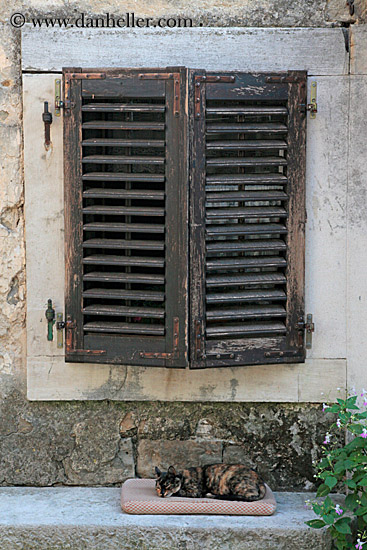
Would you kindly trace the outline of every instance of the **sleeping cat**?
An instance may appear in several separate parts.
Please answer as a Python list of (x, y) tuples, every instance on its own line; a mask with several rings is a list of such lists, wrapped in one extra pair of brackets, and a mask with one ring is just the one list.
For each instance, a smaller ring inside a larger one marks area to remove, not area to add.
[(167, 472), (161, 472), (156, 466), (156, 489), (158, 496), (163, 497), (175, 496), (188, 497), (204, 497), (209, 493), (216, 498), (226, 500), (238, 500), (250, 502), (262, 499), (264, 497), (266, 490), (264, 483), (255, 470), (240, 464), (214, 464), (201, 467), (194, 467), (185, 469), (181, 472), (176, 472), (174, 466), (170, 466)]

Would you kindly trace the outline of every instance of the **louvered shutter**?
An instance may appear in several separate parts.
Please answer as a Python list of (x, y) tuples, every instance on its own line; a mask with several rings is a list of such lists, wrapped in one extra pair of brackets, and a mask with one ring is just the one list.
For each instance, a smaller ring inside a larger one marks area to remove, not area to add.
[(191, 226), (190, 266), (191, 292), (191, 366), (195, 368), (238, 365), (305, 361), (303, 334), (298, 325), (304, 316), (304, 273), (306, 72), (294, 72), (275, 75), (234, 73), (209, 73), (194, 71), (190, 74), (191, 144), (192, 151), (190, 204)]
[(72, 361), (184, 367), (186, 363), (187, 239), (187, 189), (184, 99), (186, 78), (183, 69), (97, 70), (64, 69), (64, 134), (66, 275), (66, 361)]

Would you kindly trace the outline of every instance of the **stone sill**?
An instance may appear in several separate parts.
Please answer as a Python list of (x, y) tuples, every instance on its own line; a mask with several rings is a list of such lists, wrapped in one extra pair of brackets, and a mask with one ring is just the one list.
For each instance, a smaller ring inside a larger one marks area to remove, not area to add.
[(310, 530), (303, 522), (315, 517), (311, 511), (305, 508), (305, 500), (314, 497), (314, 493), (299, 493), (279, 492), (275, 493), (278, 505), (276, 513), (271, 517), (205, 516), (130, 515), (122, 513), (120, 506), (120, 488), (59, 487), (55, 488), (3, 487), (0, 491), (0, 550), (12, 550), (19, 547), (28, 550), (95, 550), (134, 550), (248, 550), (258, 548), (264, 550), (287, 550), (292, 547), (298, 550), (329, 550), (331, 546), (328, 535), (322, 530)]

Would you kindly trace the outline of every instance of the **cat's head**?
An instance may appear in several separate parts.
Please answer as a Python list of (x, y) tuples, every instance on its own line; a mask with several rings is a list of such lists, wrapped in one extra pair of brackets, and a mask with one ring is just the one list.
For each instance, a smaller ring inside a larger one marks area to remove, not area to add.
[(182, 475), (175, 470), (174, 466), (170, 466), (167, 472), (161, 472), (158, 467), (155, 468), (156, 478), (156, 491), (159, 497), (167, 497), (171, 496), (179, 491), (181, 487), (182, 479)]

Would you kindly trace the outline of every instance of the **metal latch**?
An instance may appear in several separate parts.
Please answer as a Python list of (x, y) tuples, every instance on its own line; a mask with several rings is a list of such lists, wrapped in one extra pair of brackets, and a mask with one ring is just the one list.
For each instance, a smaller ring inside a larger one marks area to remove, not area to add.
[(47, 151), (49, 147), (51, 139), (50, 138), (50, 126), (52, 123), (52, 114), (48, 109), (48, 102), (44, 100), (44, 111), (42, 115), (42, 119), (44, 123), (45, 147)]
[(48, 304), (47, 308), (45, 312), (45, 316), (47, 320), (47, 340), (49, 341), (53, 341), (53, 327), (55, 323), (55, 311), (53, 307), (52, 306), (52, 300), (48, 298)]
[(299, 330), (303, 330), (306, 331), (306, 349), (311, 349), (312, 347), (312, 334), (315, 330), (315, 326), (313, 322), (313, 318), (312, 314), (307, 314), (306, 319), (306, 323), (302, 317), (299, 320), (297, 324)]

